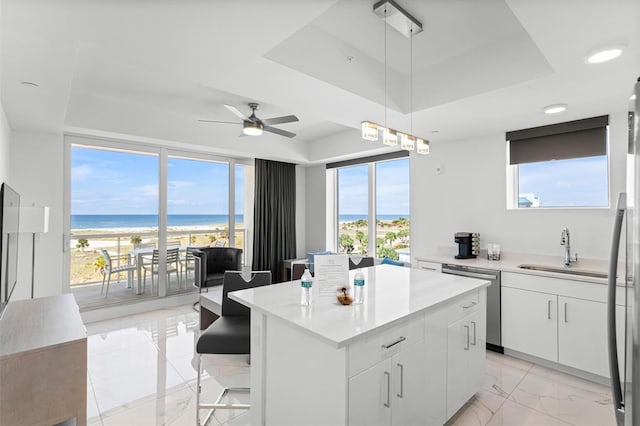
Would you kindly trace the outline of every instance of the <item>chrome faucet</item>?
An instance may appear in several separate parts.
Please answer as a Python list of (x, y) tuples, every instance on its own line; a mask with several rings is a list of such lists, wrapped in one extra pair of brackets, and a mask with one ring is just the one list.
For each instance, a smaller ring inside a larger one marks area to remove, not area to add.
[(574, 258), (571, 257), (570, 236), (569, 229), (565, 227), (562, 230), (560, 245), (565, 246), (565, 251), (564, 262), (565, 266), (570, 266), (571, 262), (577, 262), (577, 252)]

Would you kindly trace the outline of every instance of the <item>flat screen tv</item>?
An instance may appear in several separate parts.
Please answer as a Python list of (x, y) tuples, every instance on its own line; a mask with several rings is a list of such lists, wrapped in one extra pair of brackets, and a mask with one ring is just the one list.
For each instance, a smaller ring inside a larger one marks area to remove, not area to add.
[(1, 237), (0, 242), (0, 318), (17, 283), (18, 255), (18, 250), (20, 197), (18, 193), (5, 183), (3, 183), (0, 192), (0, 233)]

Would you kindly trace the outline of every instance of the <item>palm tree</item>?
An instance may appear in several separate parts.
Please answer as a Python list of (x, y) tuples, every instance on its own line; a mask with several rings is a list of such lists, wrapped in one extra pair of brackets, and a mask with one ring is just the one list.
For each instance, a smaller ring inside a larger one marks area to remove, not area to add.
[(393, 243), (397, 238), (396, 234), (393, 232), (387, 232), (385, 235), (385, 240), (389, 241), (389, 244), (392, 245)]
[(345, 234), (341, 234), (339, 237), (339, 242), (340, 246), (344, 248), (347, 253), (351, 253), (353, 250), (354, 241), (353, 240), (349, 235)]
[(87, 239), (85, 238), (81, 238), (78, 240), (78, 244), (77, 242), (76, 247), (81, 249), (82, 252), (86, 251), (84, 249), (90, 245)]
[(398, 231), (397, 236), (402, 242), (406, 242), (406, 240), (409, 236), (409, 231), (406, 229), (402, 229)]

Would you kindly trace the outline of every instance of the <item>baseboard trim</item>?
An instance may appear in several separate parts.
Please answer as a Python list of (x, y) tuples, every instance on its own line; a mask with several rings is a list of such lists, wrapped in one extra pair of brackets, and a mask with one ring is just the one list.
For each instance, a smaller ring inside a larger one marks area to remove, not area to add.
[(504, 348), (504, 354), (510, 356), (524, 360), (548, 368), (568, 374), (597, 383), (608, 386), (610, 383), (610, 378), (605, 377), (581, 370), (543, 359), (524, 353), (506, 348)]

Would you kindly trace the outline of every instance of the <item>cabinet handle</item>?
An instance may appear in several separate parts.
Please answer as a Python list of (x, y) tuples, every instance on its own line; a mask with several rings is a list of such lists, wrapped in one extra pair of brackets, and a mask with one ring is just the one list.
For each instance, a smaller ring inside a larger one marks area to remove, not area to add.
[(383, 404), (385, 408), (386, 407), (389, 408), (390, 406), (390, 373), (386, 371), (384, 371), (384, 375), (386, 376), (387, 382), (387, 390), (386, 403)]
[(475, 321), (471, 321), (471, 323), (473, 326), (473, 340), (471, 344), (472, 345), (476, 346), (476, 323)]
[(463, 305), (462, 307), (463, 309), (467, 309), (472, 307), (476, 305), (478, 303), (474, 301), (472, 302), (468, 305)]
[(567, 305), (569, 304), (565, 303), (564, 304), (564, 322), (566, 323), (568, 322), (567, 317)]
[(403, 366), (401, 363), (397, 363), (398, 368), (399, 366), (400, 372), (400, 391), (397, 395), (397, 397), (402, 398), (403, 398)]
[(548, 300), (548, 319), (551, 319), (551, 300)]
[(381, 348), (388, 349), (406, 340), (406, 338), (402, 336), (400, 336), (397, 340), (389, 344), (383, 344)]
[(464, 325), (464, 327), (466, 330), (466, 347), (463, 349), (468, 351), (470, 346), (469, 347), (470, 341), (470, 332), (469, 327), (468, 325)]

